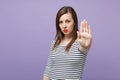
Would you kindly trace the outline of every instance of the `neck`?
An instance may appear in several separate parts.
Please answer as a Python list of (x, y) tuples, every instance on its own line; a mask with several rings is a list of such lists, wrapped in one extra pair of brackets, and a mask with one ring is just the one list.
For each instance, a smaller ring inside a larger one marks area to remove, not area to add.
[(71, 40), (73, 38), (71, 36), (67, 35), (65, 35), (63, 39), (64, 40)]
[(64, 37), (60, 44), (60, 45), (65, 46), (67, 46), (72, 39), (72, 37)]
[(64, 37), (60, 44), (60, 45), (65, 46), (67, 46), (72, 39), (72, 36), (68, 35), (64, 35)]

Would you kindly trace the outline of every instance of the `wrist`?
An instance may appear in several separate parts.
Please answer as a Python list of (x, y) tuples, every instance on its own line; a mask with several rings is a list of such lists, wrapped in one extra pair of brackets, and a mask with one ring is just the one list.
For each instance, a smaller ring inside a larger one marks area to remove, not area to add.
[(88, 52), (89, 48), (86, 48), (82, 46), (80, 46), (79, 49), (81, 52), (86, 53)]

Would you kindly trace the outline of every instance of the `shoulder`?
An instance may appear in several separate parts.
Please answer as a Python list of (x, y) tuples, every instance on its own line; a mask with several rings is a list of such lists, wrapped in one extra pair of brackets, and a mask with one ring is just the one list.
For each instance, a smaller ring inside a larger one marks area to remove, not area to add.
[(73, 44), (73, 45), (80, 46), (80, 45), (79, 41), (75, 40)]
[(71, 46), (71, 49), (74, 50), (78, 50), (78, 49), (80, 45), (80, 43), (79, 42), (75, 40)]
[(50, 43), (51, 46), (49, 47), (52, 48), (54, 46), (55, 42), (55, 40), (52, 40)]
[(55, 44), (55, 40), (52, 40), (51, 43), (51, 45), (54, 45)]

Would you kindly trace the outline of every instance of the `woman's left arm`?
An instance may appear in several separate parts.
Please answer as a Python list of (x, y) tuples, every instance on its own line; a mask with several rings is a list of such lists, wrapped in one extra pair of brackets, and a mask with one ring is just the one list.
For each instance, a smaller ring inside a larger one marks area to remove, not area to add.
[(77, 31), (77, 40), (80, 44), (81, 46), (79, 48), (80, 51), (85, 52), (87, 49), (88, 51), (91, 46), (92, 42), (92, 36), (90, 26), (86, 20), (83, 20), (81, 23), (80, 27), (80, 31)]

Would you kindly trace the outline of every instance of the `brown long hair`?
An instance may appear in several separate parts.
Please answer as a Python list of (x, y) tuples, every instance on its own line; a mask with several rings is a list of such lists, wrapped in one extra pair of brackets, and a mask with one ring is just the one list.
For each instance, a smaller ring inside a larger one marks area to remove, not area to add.
[(75, 11), (72, 7), (68, 6), (65, 6), (61, 8), (58, 12), (56, 16), (56, 31), (55, 42), (53, 48), (54, 49), (55, 48), (60, 44), (64, 37), (64, 35), (61, 30), (59, 26), (59, 21), (60, 17), (64, 14), (69, 13), (71, 14), (75, 24), (71, 35), (72, 37), (72, 39), (67, 46), (66, 45), (65, 51), (69, 51), (70, 48), (72, 44), (73, 44), (77, 37), (78, 26), (78, 22), (77, 15)]

